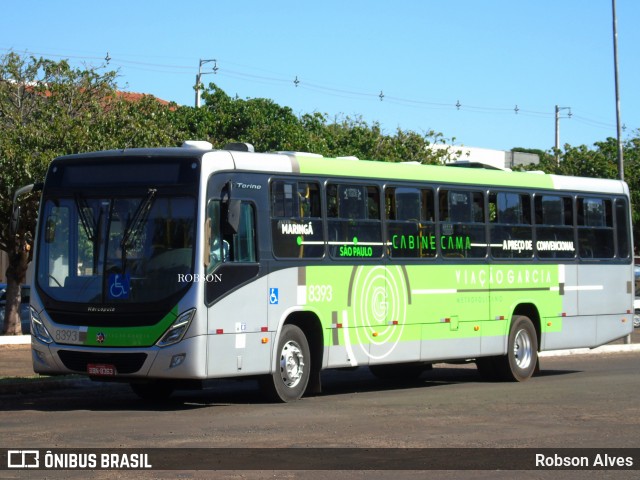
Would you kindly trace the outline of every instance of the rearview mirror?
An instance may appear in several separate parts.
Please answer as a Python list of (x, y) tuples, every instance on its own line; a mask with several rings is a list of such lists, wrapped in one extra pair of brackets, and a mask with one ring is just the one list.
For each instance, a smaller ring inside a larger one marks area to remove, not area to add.
[(18, 231), (20, 224), (21, 207), (19, 206), (14, 206), (11, 217), (10, 227), (10, 231), (12, 235), (15, 235)]
[(54, 215), (47, 218), (45, 232), (45, 243), (49, 244), (54, 243), (55, 239), (55, 235), (57, 223), (57, 219)]

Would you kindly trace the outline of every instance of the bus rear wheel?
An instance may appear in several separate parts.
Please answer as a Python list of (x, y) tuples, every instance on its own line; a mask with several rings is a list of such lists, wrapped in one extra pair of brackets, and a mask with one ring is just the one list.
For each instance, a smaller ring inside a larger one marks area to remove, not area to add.
[(527, 316), (521, 315), (513, 317), (509, 335), (507, 354), (504, 356), (495, 358), (496, 366), (500, 374), (501, 379), (508, 381), (524, 381), (530, 378), (533, 374), (537, 367), (538, 358), (537, 354), (538, 348), (537, 336), (535, 328), (532, 322)]
[(306, 337), (302, 330), (295, 325), (290, 324), (283, 326), (276, 350), (278, 357), (275, 371), (262, 379), (261, 386), (263, 390), (272, 401), (289, 402), (295, 401), (302, 397), (309, 381), (311, 369), (311, 357), (309, 345)]

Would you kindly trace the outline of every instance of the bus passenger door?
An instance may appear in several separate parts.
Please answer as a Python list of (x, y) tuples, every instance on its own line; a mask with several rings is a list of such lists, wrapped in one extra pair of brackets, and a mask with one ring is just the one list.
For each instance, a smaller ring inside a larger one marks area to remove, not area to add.
[(270, 356), (270, 345), (262, 342), (266, 320), (267, 299), (263, 293), (266, 289), (266, 281), (259, 278), (260, 266), (257, 260), (257, 251), (255, 231), (255, 208), (252, 202), (239, 201), (233, 206), (234, 226), (228, 226), (226, 206), (214, 198), (208, 202), (205, 230), (205, 301), (208, 306), (208, 376), (213, 377), (267, 373)]

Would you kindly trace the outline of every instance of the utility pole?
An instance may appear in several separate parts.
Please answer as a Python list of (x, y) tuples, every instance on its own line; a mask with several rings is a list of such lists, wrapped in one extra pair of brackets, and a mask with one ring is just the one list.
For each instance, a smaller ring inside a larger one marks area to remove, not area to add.
[[(616, 1), (612, 0), (612, 13), (613, 35), (614, 72), (615, 84), (616, 117), (617, 133), (617, 150), (618, 172), (618, 177), (622, 182), (624, 179), (623, 152), (621, 136), (621, 123), (620, 104), (619, 83), (618, 62), (617, 39), (617, 28), (616, 5)], [(631, 333), (624, 338), (624, 344), (631, 344)]]
[(621, 136), (621, 124), (619, 84), (618, 63), (617, 40), (617, 30), (616, 7), (616, 1), (612, 0), (613, 33), (614, 61), (615, 92), (616, 102), (616, 118), (617, 128), (618, 172), (618, 177), (620, 180), (624, 180), (623, 158), (623, 152)]
[[(196, 87), (195, 107), (200, 109), (201, 103), (201, 88), (200, 90), (201, 80), (202, 76), (211, 73), (216, 74), (218, 70), (217, 63), (217, 59), (200, 59), (199, 62), (198, 74), (196, 76), (196, 84), (195, 89)], [(214, 62), (214, 66), (211, 72), (202, 72), (202, 67), (204, 64)]]
[[(572, 114), (571, 111), (571, 107), (559, 107), (557, 104), (555, 107), (555, 139), (556, 161), (557, 165), (559, 165), (560, 159), (559, 155), (560, 143), (560, 118), (571, 118)], [(569, 112), (566, 117), (560, 117), (560, 110), (568, 110)]]

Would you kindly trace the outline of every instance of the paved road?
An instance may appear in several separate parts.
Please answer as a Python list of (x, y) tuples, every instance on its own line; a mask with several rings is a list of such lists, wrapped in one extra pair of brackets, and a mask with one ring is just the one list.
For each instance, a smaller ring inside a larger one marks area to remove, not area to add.
[[(279, 405), (264, 403), (254, 382), (220, 382), (216, 388), (199, 392), (178, 392), (169, 404), (149, 405), (140, 401), (124, 385), (79, 383), (72, 387), (37, 393), (0, 396), (1, 447), (43, 448), (240, 447), (337, 447), (422, 447), (579, 448), (616, 449), (640, 446), (640, 353), (626, 353), (542, 358), (542, 375), (520, 384), (482, 382), (473, 366), (451, 366), (426, 373), (416, 382), (397, 384), (386, 383), (373, 378), (366, 369), (328, 372), (324, 375), (324, 393), (292, 404)], [(495, 472), (440, 473), (441, 478), (499, 478)], [(585, 478), (585, 472), (536, 472), (535, 478)], [(216, 473), (216, 478), (266, 478), (265, 472)], [(342, 472), (340, 478), (389, 478), (382, 472)], [(636, 472), (598, 472), (589, 478), (638, 478)], [(137, 478), (176, 478), (176, 471), (165, 474), (140, 474)], [(394, 478), (424, 478), (424, 472), (399, 472)], [(278, 472), (269, 478), (302, 478), (301, 474)], [(208, 478), (212, 473), (202, 476), (183, 471), (180, 478)], [(310, 472), (304, 478), (326, 478), (327, 472)], [(113, 472), (100, 472), (100, 478), (120, 478)], [(512, 478), (515, 472), (504, 472), (502, 478)]]

